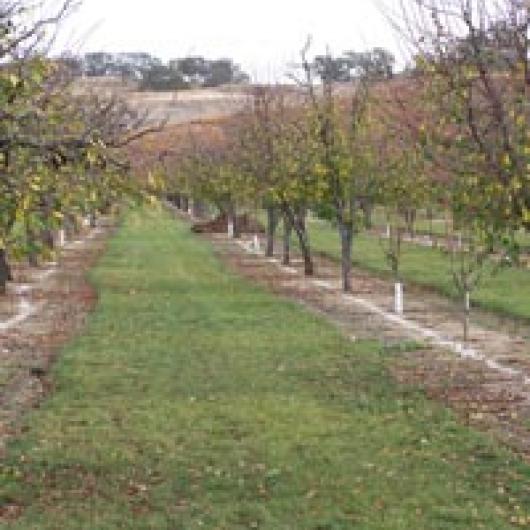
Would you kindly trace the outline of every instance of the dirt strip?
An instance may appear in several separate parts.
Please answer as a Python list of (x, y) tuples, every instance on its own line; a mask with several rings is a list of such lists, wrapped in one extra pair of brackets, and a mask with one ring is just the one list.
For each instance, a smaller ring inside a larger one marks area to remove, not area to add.
[[(379, 340), (394, 355), (391, 364), (393, 372), (400, 382), (422, 386), (429, 396), (450, 405), (461, 417), (463, 421), (491, 433), (530, 460), (530, 329), (523, 324), (477, 310), (471, 326), (472, 340), (457, 354), (462, 332), (461, 315), (455, 303), (426, 289), (407, 286), (404, 318), (393, 316), (393, 283), (360, 270), (353, 270), (354, 293), (345, 296), (340, 289), (340, 272), (338, 264), (322, 256), (316, 259), (316, 274), (314, 278), (304, 278), (303, 265), (299, 255), (294, 254), (291, 266), (283, 268), (278, 259), (266, 259), (262, 252), (255, 252), (252, 238), (248, 237), (236, 241), (224, 235), (205, 235), (212, 242), (220, 258), (239, 274), (263, 285), (273, 292), (298, 301), (312, 311), (324, 315), (343, 330), (352, 340), (365, 339)], [(419, 348), (395, 348), (396, 344), (411, 342), (422, 344)], [(432, 335), (438, 340), (427, 340)], [(452, 347), (441, 347), (445, 342)]]
[(49, 375), (49, 369), (59, 349), (81, 329), (89, 312), (95, 305), (96, 295), (86, 278), (86, 274), (104, 250), (108, 235), (113, 229), (110, 220), (102, 220), (100, 227), (80, 235), (76, 240), (67, 243), (62, 249), (57, 263), (48, 263), (37, 269), (17, 265), (14, 270), (15, 282), (9, 286), (9, 293), (0, 303), (0, 459), (4, 453), (8, 440), (22, 429), (21, 417), (31, 408), (38, 406), (42, 399), (53, 387), (53, 382)]

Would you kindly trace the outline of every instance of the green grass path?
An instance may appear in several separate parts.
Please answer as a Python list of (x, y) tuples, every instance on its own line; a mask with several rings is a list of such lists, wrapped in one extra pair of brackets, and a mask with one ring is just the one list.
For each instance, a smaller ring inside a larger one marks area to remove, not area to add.
[(0, 504), (17, 503), (26, 507), (18, 521), (0, 523), (5, 530), (112, 530), (116, 529), (191, 530), (199, 529), (334, 530), (358, 529), (365, 530), (509, 529), (514, 516), (522, 523), (530, 509), (530, 468), (486, 438), (458, 424), (449, 411), (428, 401), (417, 391), (396, 387), (385, 368), (393, 354), (374, 343), (349, 343), (328, 323), (229, 274), (213, 255), (210, 247), (163, 213), (131, 213), (92, 277), (102, 297), (85, 333), (66, 348), (55, 368), (56, 392), (28, 419), (29, 431), (13, 445), (0, 473)]

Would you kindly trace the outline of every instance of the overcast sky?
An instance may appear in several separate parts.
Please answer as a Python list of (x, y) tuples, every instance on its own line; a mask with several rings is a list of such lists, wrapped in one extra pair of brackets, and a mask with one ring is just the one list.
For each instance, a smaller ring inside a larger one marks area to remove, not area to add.
[[(286, 65), (295, 61), (308, 35), (313, 35), (315, 52), (322, 52), (328, 45), (334, 54), (351, 49), (359, 51), (381, 45), (399, 55), (399, 48), (392, 30), (379, 9), (381, 0), (235, 0), (189, 0), (182, 2), (175, 0), (84, 0), (80, 9), (64, 24), (58, 46), (72, 48), (76, 51), (107, 51), (111, 52), (130, 51), (145, 51), (164, 59), (196, 54), (211, 58), (229, 57), (241, 64), (250, 75), (263, 81), (276, 81), (288, 70)], [(383, 0), (390, 4), (398, 0)]]

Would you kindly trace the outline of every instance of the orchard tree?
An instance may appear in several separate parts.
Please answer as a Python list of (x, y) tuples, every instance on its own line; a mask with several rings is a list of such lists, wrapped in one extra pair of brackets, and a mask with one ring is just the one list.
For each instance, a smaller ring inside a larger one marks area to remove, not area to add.
[(453, 247), (453, 276), (457, 287), (463, 298), (467, 324), (470, 295), (480, 279), (482, 269), (493, 252), (504, 252), (510, 259), (518, 253), (517, 232), (530, 224), (530, 184), (528, 169), (530, 161), (530, 101), (528, 91), (530, 87), (529, 8), (526, 2), (503, 0), (494, 3), (483, 0), (433, 0), (427, 4), (419, 0), (410, 0), (406, 6), (399, 27), (416, 54), (416, 80), (424, 96), (423, 102), (426, 112), (417, 129), (418, 138), (434, 170), (446, 183), (446, 200), (456, 226), (464, 237), (466, 244)]
[(317, 150), (311, 128), (311, 123), (307, 115), (307, 107), (287, 108), (281, 100), (276, 119), (276, 123), (273, 148), (275, 152), (271, 188), (273, 199), (278, 205), (282, 215), (284, 224), (284, 264), (289, 262), (289, 249), (290, 233), (292, 229), (296, 235), (304, 263), (304, 271), (307, 276), (314, 275), (314, 265), (306, 222), (307, 214), (310, 208), (319, 201), (323, 194), (319, 180), (317, 168)]
[(251, 190), (249, 186), (249, 175), (245, 170), (241, 131), (240, 116), (236, 116), (217, 124), (218, 128), (219, 139), (217, 143), (210, 142), (207, 137), (195, 138), (193, 155), (196, 169), (193, 176), (198, 191), (197, 196), (207, 199), (227, 218), (229, 232), (232, 237), (240, 237), (240, 229), (238, 221), (240, 212), (246, 207), (253, 202)]
[[(1, 2), (0, 11), (0, 197), (0, 291), (5, 292), (6, 282), (12, 279), (11, 273), (7, 260), (7, 254), (10, 236), (19, 216), (19, 205), (29, 202), (24, 193), (28, 185), (27, 164), (38, 167), (34, 162), (35, 151), (46, 151), (51, 157), (52, 153), (51, 146), (42, 146), (43, 142), (38, 138), (28, 136), (25, 131), (28, 126), (33, 127), (37, 120), (42, 120), (42, 106), (38, 104), (43, 92), (42, 83), (49, 71), (49, 64), (32, 52), (44, 42), (49, 27), (54, 25), (66, 15), (72, 6), (72, 1), (66, 1), (60, 8), (55, 16), (30, 22), (27, 16), (31, 7), (25, 2), (14, 0)], [(33, 181), (29, 186), (37, 186)]]
[[(274, 186), (275, 180), (274, 167), (276, 163), (276, 154), (275, 147), (277, 130), (276, 121), (278, 116), (280, 93), (280, 88), (259, 86), (254, 88), (251, 104), (249, 111), (250, 118), (247, 129), (243, 133), (246, 146), (246, 157), (247, 167), (254, 179), (254, 186), (261, 199), (267, 215), (267, 223), (266, 232), (267, 238), (265, 254), (271, 258), (274, 254), (274, 246), (276, 230), (279, 223), (279, 204), (274, 192)], [(286, 260), (288, 262), (288, 252), (285, 252)]]
[(306, 221), (307, 212), (317, 199), (317, 188), (315, 148), (308, 114), (304, 99), (297, 95), (280, 87), (257, 87), (240, 131), (242, 140), (240, 144), (243, 154), (244, 171), (248, 174), (248, 181), (253, 187), (255, 196), (267, 209), (267, 255), (271, 256), (274, 251), (274, 236), (279, 217), (282, 218), (284, 230), (283, 239), (283, 262), (286, 266), (290, 261), (290, 243), (293, 230), (297, 238), (304, 262), (305, 275), (313, 275), (314, 267)]
[(240, 115), (235, 117), (189, 125), (173, 138), (173, 147), (163, 153), (166, 178), (166, 190), (171, 196), (184, 198), (184, 209), (187, 209), (188, 198), (192, 199), (195, 205), (206, 203), (214, 205), (232, 228), (234, 237), (239, 235), (239, 228), (237, 223), (239, 210), (255, 203), (254, 192), (249, 183), (249, 172), (245, 170), (245, 159), (242, 130), (244, 121)]
[(6, 281), (12, 278), (7, 261), (8, 252), (15, 256), (27, 256), (32, 264), (36, 264), (38, 255), (52, 247), (53, 243), (52, 230), (62, 224), (75, 221), (76, 216), (92, 214), (102, 203), (133, 189), (126, 173), (128, 165), (120, 150), (129, 142), (160, 127), (146, 127), (145, 116), (129, 109), (125, 103), (114, 98), (104, 99), (97, 96), (75, 95), (69, 86), (72, 78), (63, 61), (52, 61), (45, 57), (46, 28), (57, 23), (66, 15), (73, 4), (67, 1), (54, 17), (25, 25), (31, 5), (22, 2), (4, 2), (0, 14), (0, 56), (2, 63), (0, 70), (0, 113), (2, 117), (0, 126), (0, 290), (5, 291)]
[(376, 201), (384, 208), (387, 221), (387, 230), (380, 239), (384, 254), (394, 277), (395, 287), (395, 311), (400, 315), (403, 311), (403, 286), (401, 274), (401, 265), (404, 236), (409, 227), (403, 212), (415, 211), (426, 204), (430, 204), (435, 195), (433, 191), (437, 186), (427, 171), (422, 151), (415, 141), (414, 137), (409, 128), (403, 125), (402, 116), (404, 112), (409, 115), (414, 102), (412, 98), (408, 100), (406, 108), (396, 105), (393, 93), (401, 88), (402, 82), (381, 83), (376, 87), (365, 116), (364, 135), (358, 139), (361, 147), (367, 154), (368, 170), (377, 189)]
[(370, 86), (367, 78), (360, 78), (351, 88), (349, 99), (345, 96), (339, 97), (335, 92), (335, 83), (333, 78), (321, 75), (322, 71), (316, 71), (307, 57), (310, 41), (302, 52), (302, 64), (305, 76), (299, 83), (303, 87), (307, 94), (311, 125), (318, 159), (315, 169), (319, 182), (318, 186), (323, 195), (321, 201), (330, 213), (331, 219), (338, 227), (341, 249), (342, 286), (347, 293), (352, 289), (351, 278), (353, 239), (355, 233), (362, 228), (362, 216), (360, 210), (361, 201), (367, 199), (367, 168), (364, 154), (357, 139), (362, 135), (362, 128), (369, 98)]

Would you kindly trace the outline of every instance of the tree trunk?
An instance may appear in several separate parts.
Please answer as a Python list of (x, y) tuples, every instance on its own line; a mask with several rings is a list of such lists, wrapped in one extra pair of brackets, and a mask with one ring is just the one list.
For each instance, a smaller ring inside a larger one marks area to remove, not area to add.
[(64, 247), (66, 242), (66, 232), (64, 228), (60, 228), (57, 232), (56, 231), (54, 244), (60, 248)]
[(469, 339), (470, 317), (471, 306), (470, 295), (470, 291), (467, 289), (464, 293), (464, 303), (463, 326), (463, 339), (464, 343), (467, 343)]
[(77, 233), (77, 223), (75, 217), (72, 215), (67, 215), (65, 218), (64, 222), (64, 226), (66, 234), (66, 238), (70, 240), (74, 238), (74, 237)]
[(373, 213), (374, 207), (371, 201), (363, 200), (360, 205), (363, 213), (365, 227), (368, 229), (373, 229)]
[(434, 216), (433, 209), (430, 207), (428, 207), (426, 211), (427, 217), (429, 224), (429, 236), (432, 240), (434, 230), (433, 229), (433, 220)]
[(235, 225), (234, 220), (232, 216), (228, 215), (227, 218), (227, 233), (228, 237), (233, 239), (235, 236)]
[(405, 219), (407, 226), (408, 231), (411, 238), (412, 239), (414, 239), (415, 235), (416, 210), (412, 208), (407, 208), (405, 211)]
[(39, 263), (38, 262), (38, 255), (36, 243), (37, 243), (35, 234), (33, 230), (30, 226), (26, 225), (26, 236), (28, 244), (28, 263), (30, 267), (38, 267)]
[(394, 286), (395, 290), (394, 299), (394, 310), (396, 314), (401, 315), (404, 313), (403, 283), (396, 277)]
[(227, 227), (228, 236), (237, 240), (240, 236), (240, 229), (237, 217), (237, 208), (234, 204), (229, 204), (226, 208)]
[(89, 219), (90, 223), (89, 224), (90, 228), (95, 229), (97, 226), (97, 215), (95, 210), (93, 210), (90, 212)]
[(241, 236), (240, 226), (239, 225), (237, 212), (237, 208), (235, 206), (231, 208), (231, 217), (233, 224), (233, 230), (234, 234), (233, 235), (234, 239), (239, 239)]
[(304, 212), (300, 212), (295, 216), (294, 223), (294, 228), (298, 238), (300, 249), (302, 253), (304, 264), (304, 272), (306, 276), (310, 276), (314, 275), (314, 264), (312, 258), (310, 244), (305, 221), (305, 210)]
[(186, 214), (188, 211), (189, 205), (187, 196), (184, 196), (183, 195), (181, 203), (182, 209)]
[(41, 230), (41, 234), (40, 236), (41, 240), (46, 247), (50, 250), (53, 250), (55, 246), (54, 237), (53, 231), (48, 228), (46, 228)]
[(274, 253), (274, 238), (278, 222), (278, 217), (276, 208), (272, 207), (267, 207), (267, 233), (266, 256), (269, 257), (273, 257)]
[(427, 215), (429, 223), (429, 235), (432, 247), (435, 248), (437, 247), (437, 240), (434, 229), (434, 213), (433, 209), (431, 207), (427, 208)]
[(13, 280), (11, 269), (7, 260), (7, 255), (5, 249), (0, 249), (0, 295), (5, 295), (7, 287), (7, 282)]
[(204, 202), (202, 200), (198, 199), (194, 199), (192, 208), (193, 210), (192, 214), (194, 218), (200, 219), (204, 218), (206, 215), (206, 206)]
[(282, 264), (286, 266), (290, 265), (290, 246), (292, 230), (292, 225), (285, 215), (284, 217), (283, 222), (284, 227), (283, 236), (283, 255)]
[(352, 259), (353, 235), (353, 223), (351, 222), (341, 222), (339, 225), (339, 232), (341, 243), (341, 260), (342, 284), (344, 292), (351, 292), (352, 288), (351, 281)]
[(451, 251), (453, 247), (451, 237), (452, 226), (452, 219), (449, 212), (446, 212), (445, 219), (445, 231), (446, 247), (447, 251)]
[(304, 231), (303, 235), (300, 237), (299, 235), (299, 241), (303, 257), (304, 263), (304, 272), (306, 276), (314, 276), (314, 264), (312, 259), (308, 236), (307, 237), (307, 232)]

